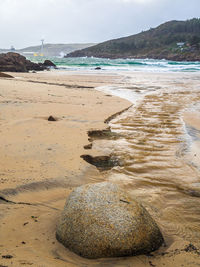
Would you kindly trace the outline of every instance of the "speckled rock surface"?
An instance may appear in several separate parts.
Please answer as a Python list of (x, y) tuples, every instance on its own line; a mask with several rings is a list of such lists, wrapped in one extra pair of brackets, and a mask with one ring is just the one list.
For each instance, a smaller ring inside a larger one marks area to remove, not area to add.
[(85, 185), (77, 188), (71, 193), (66, 202), (64, 209), (57, 227), (56, 237), (63, 245), (79, 255), (88, 258), (116, 257), (136, 255), (150, 252), (159, 248), (163, 242), (163, 237), (157, 225), (143, 206), (142, 206), (116, 185), (108, 182)]

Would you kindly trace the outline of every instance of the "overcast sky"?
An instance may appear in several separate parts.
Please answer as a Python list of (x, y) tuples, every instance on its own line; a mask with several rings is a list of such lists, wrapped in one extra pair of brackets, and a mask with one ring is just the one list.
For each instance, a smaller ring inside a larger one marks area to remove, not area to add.
[(21, 48), (40, 44), (40, 40), (44, 38), (46, 43), (74, 43), (101, 42), (106, 40), (134, 34), (143, 30), (147, 30), (151, 27), (155, 27), (164, 22), (175, 19), (178, 20), (183, 20), (195, 17), (200, 17), (200, 0), (0, 0), (0, 48), (8, 48), (13, 45), (17, 48)]

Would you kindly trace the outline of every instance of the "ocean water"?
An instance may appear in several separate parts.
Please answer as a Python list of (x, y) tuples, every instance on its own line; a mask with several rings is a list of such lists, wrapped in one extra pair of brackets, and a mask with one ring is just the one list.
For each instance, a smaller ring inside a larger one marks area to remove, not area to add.
[[(193, 72), (200, 71), (200, 62), (180, 62), (164, 60), (142, 59), (111, 59), (89, 58), (85, 57), (83, 58), (65, 58), (53, 57), (48, 59), (55, 63), (58, 68), (64, 70), (93, 70), (97, 67), (101, 67), (105, 71), (134, 71), (157, 72)], [(35, 62), (42, 62), (48, 58), (42, 57), (29, 57), (29, 59)]]

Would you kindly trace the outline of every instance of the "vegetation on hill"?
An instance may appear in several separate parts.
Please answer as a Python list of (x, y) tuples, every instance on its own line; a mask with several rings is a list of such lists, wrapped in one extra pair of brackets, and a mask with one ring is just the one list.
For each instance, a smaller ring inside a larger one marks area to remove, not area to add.
[(156, 28), (151, 28), (150, 30), (141, 32), (141, 33), (122, 38), (107, 41), (91, 47), (73, 52), (67, 55), (69, 57), (92, 56), (96, 57), (115, 58), (149, 58), (162, 59), (162, 58), (174, 60), (200, 60), (200, 19), (196, 18), (190, 20), (184, 21), (170, 21), (160, 25)]

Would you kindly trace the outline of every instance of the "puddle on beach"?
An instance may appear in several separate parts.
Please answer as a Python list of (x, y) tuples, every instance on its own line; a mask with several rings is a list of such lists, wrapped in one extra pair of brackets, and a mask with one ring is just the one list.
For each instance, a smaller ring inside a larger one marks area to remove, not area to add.
[(193, 158), (195, 155), (192, 150), (192, 144), (194, 147), (194, 141), (199, 142), (200, 134), (200, 118), (199, 121), (199, 129), (193, 127), (186, 124), (182, 117), (183, 112), (191, 106), (200, 102), (200, 95), (199, 76), (193, 79), (183, 75), (178, 77), (157, 76), (150, 75), (147, 77), (139, 77), (137, 80), (132, 77), (133, 88), (125, 86), (119, 89), (116, 87), (100, 88), (105, 92), (114, 94), (129, 99), (133, 102), (133, 106), (127, 111), (111, 121), (109, 125), (113, 131), (122, 137), (116, 140), (97, 140), (95, 145), (101, 151), (109, 151), (124, 162), (123, 166), (117, 166), (108, 172), (107, 179), (121, 184), (136, 198), (143, 204), (158, 223), (164, 234), (168, 246), (176, 240), (180, 239), (186, 241), (196, 244), (200, 247), (200, 159), (197, 154), (193, 163)]

